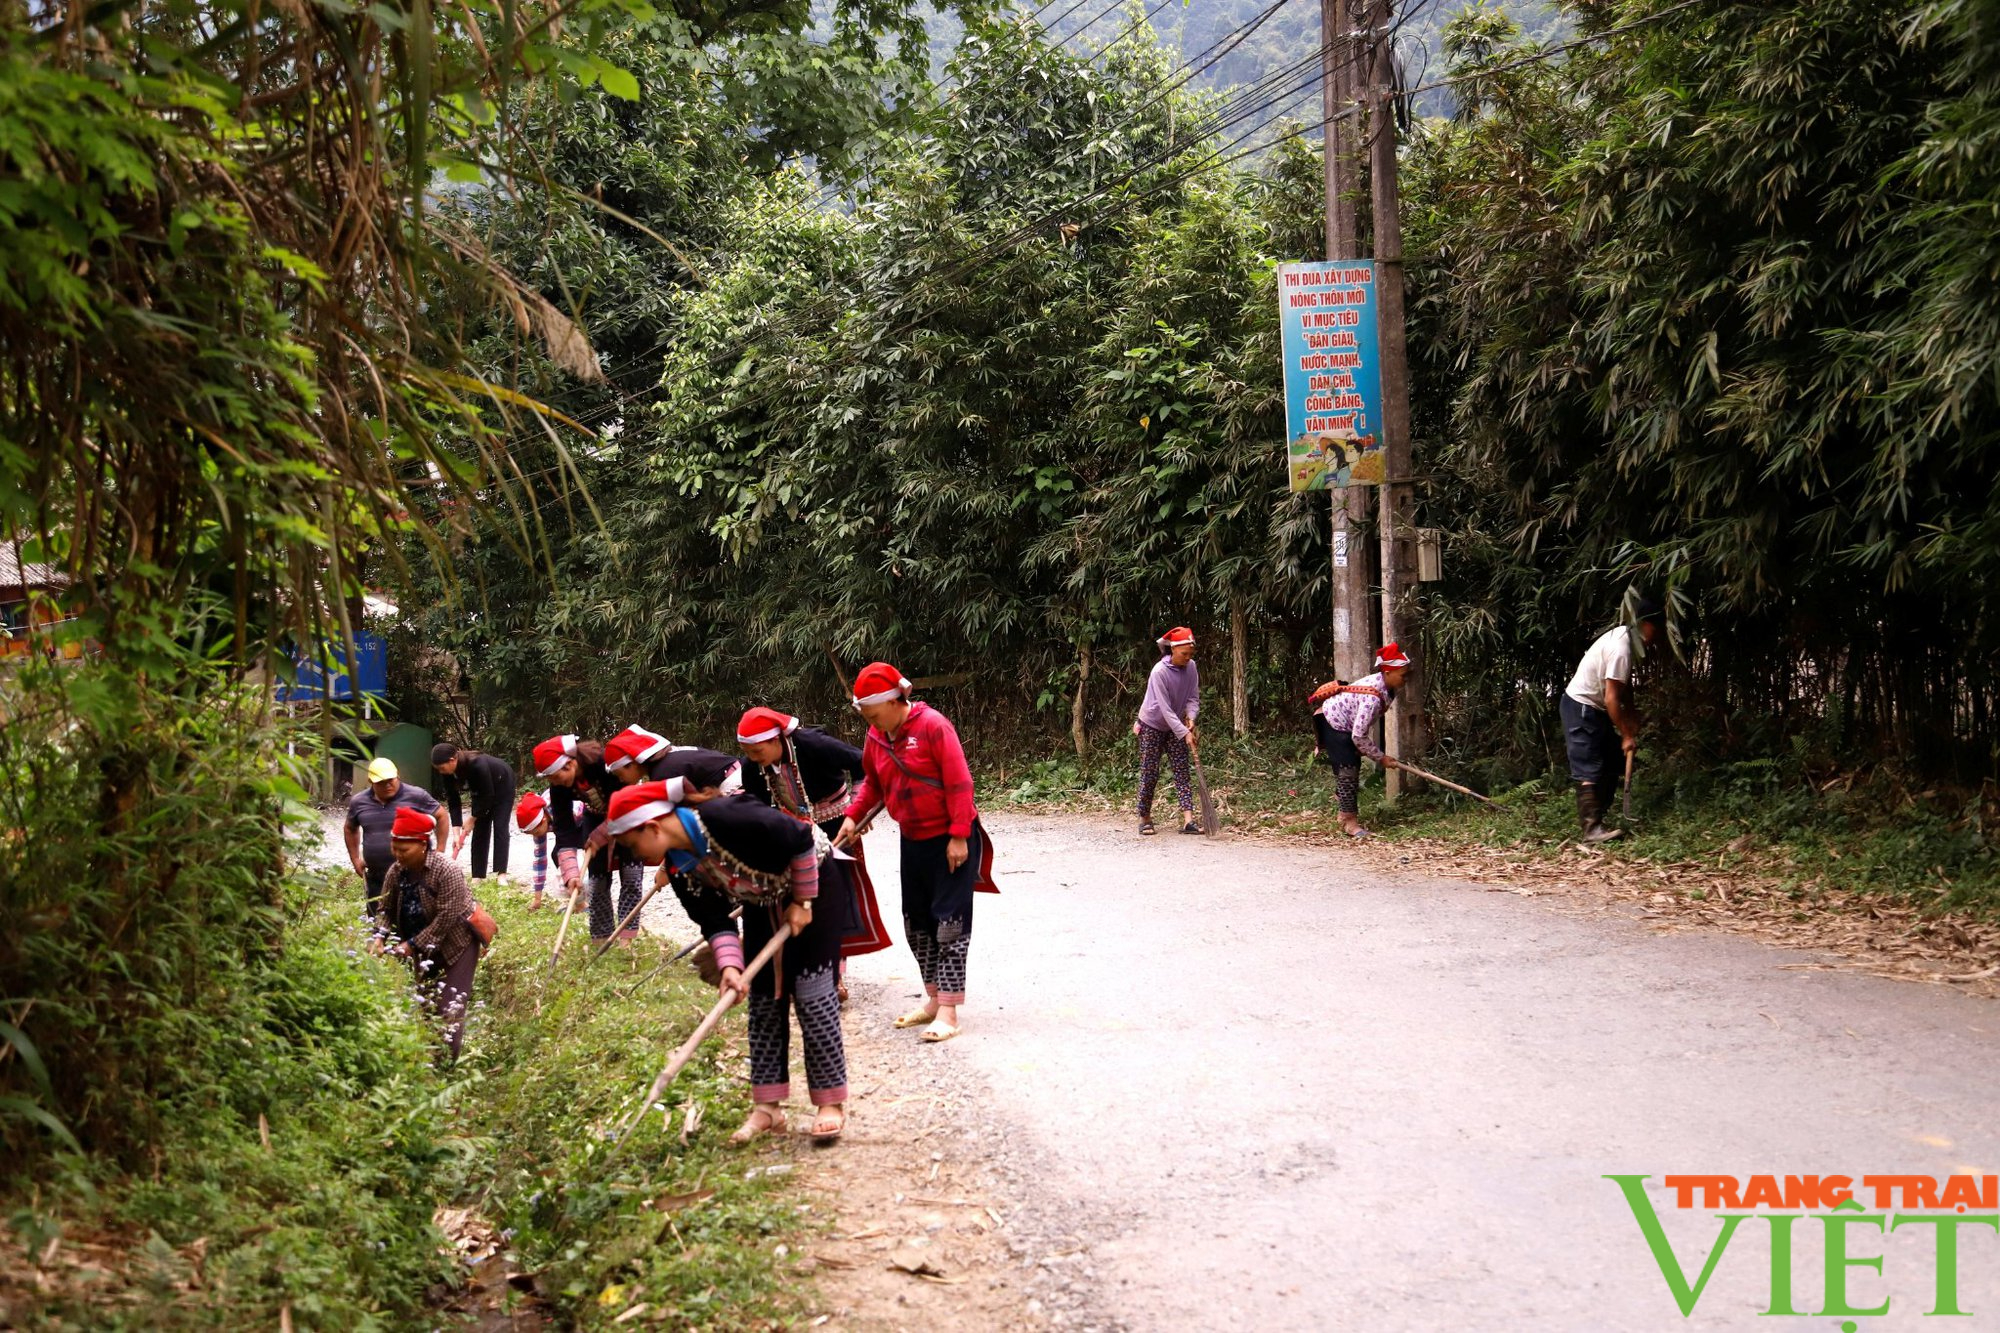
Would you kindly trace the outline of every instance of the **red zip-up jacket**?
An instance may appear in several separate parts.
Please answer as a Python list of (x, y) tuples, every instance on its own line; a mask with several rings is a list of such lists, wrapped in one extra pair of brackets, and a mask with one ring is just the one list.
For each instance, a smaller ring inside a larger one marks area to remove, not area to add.
[(926, 703), (915, 702), (906, 721), (893, 738), (872, 727), (862, 747), (863, 773), (846, 814), (858, 824), (884, 804), (905, 838), (969, 837), (977, 813), (971, 774), (959, 739), (950, 721)]

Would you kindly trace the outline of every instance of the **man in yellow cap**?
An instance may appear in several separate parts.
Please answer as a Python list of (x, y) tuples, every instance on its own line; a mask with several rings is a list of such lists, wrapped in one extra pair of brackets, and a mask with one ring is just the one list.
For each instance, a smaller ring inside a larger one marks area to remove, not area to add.
[(390, 834), (399, 808), (409, 808), (433, 817), (438, 850), (446, 850), (452, 827), (448, 813), (437, 799), (423, 789), (401, 780), (395, 762), (379, 755), (367, 767), (368, 786), (351, 795), (343, 835), (354, 871), (367, 884), (365, 911), (373, 916), (389, 870), (395, 863)]

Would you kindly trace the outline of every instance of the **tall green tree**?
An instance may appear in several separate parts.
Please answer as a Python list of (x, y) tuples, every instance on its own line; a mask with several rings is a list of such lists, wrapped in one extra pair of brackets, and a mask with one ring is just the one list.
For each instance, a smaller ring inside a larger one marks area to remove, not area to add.
[[(1451, 523), (1475, 514), (1477, 560), (1461, 617), (1512, 644), (1522, 677), (1551, 681), (1634, 580), (1674, 594), (1677, 630), (1699, 684), (1689, 701), (1719, 745), (1768, 745), (1767, 723), (1794, 733), (1817, 720), (1889, 742), (1923, 763), (1991, 764), (1987, 736), (2000, 645), (1973, 549), (1992, 512), (1995, 476), (1991, 290), (1969, 275), (1991, 271), (1993, 247), (1969, 225), (1992, 186), (1971, 147), (1990, 112), (1990, 20), (1977, 5), (1930, 4), (1911, 12), (1835, 3), (1600, 7), (1584, 16), (1590, 29), (1630, 28), (1557, 69), (1496, 73), (1478, 84), (1481, 112), (1423, 149), (1421, 247), (1430, 254), (1419, 343), (1451, 405), (1432, 510)], [(1460, 28), (1466, 70), (1510, 54), (1491, 29)]]

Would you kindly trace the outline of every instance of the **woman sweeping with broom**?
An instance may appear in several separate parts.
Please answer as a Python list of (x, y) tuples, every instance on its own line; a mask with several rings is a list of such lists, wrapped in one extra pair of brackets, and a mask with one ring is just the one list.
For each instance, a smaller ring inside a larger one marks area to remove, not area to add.
[(1411, 661), (1394, 642), (1384, 645), (1374, 657), (1376, 672), (1352, 683), (1328, 682), (1313, 693), (1308, 702), (1319, 705), (1314, 717), (1318, 751), (1333, 769), (1340, 823), (1347, 836), (1358, 838), (1370, 836), (1357, 817), (1361, 758), (1365, 755), (1385, 768), (1399, 768), (1398, 761), (1384, 752), (1374, 739), (1374, 724), (1392, 702), (1405, 677)]
[[(676, 805), (664, 780), (628, 785), (612, 795), (606, 826), (623, 854), (645, 865), (672, 864), (674, 891), (712, 949), (721, 973), (719, 989), (747, 993), (753, 1108), (730, 1142), (740, 1145), (787, 1127), (790, 1015), (797, 1013), (814, 1116), (809, 1133), (823, 1143), (837, 1138), (844, 1129), (847, 1079), (835, 978), (840, 942), (834, 922), (845, 917), (845, 876), (829, 866), (831, 843), (822, 831), (745, 795), (717, 796), (694, 808)], [(759, 953), (782, 925), (791, 928), (775, 963), (745, 984), (742, 978), (746, 952)], [(740, 940), (730, 916), (732, 905), (742, 905), (743, 934)], [(816, 922), (822, 909), (830, 921)]]
[(1194, 720), (1199, 711), (1199, 674), (1193, 659), (1195, 642), (1191, 629), (1176, 626), (1156, 641), (1163, 655), (1153, 668), (1134, 728), (1139, 743), (1140, 769), (1138, 796), (1139, 834), (1151, 836), (1156, 832), (1151, 812), (1163, 757), (1171, 769), (1182, 820), (1181, 833), (1192, 835), (1203, 831), (1195, 818), (1190, 764), (1196, 742)]

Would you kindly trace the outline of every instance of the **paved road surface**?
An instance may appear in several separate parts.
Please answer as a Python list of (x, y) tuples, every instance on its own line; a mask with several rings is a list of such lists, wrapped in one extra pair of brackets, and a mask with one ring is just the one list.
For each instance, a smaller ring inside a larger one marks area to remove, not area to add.
[[(941, 1051), (940, 1074), (984, 1085), (1043, 1214), (1073, 1217), (1096, 1277), (1082, 1322), (1141, 1330), (1839, 1328), (1835, 1318), (1760, 1319), (1769, 1298), (1768, 1226), (1748, 1223), (1725, 1254), (1692, 1319), (1682, 1320), (1609, 1173), (1819, 1174), (2000, 1172), (2000, 1009), (1941, 988), (1783, 967), (1807, 956), (1716, 933), (1660, 933), (1629, 915), (1388, 873), (1342, 849), (1131, 834), (1125, 820), (1001, 817), (995, 822), (1004, 894), (978, 900), (967, 1036)], [(1931, 1326), (1932, 1240), (1921, 1226), (1885, 1239), (1855, 1230), (1851, 1253), (1888, 1256), (1883, 1275), (1852, 1269), (1856, 1305), (1893, 1297), (1892, 1314), (1861, 1329)], [(1968, 1329), (2000, 1329), (2000, 1236), (1966, 1231), (1961, 1275)], [(1668, 1232), (1693, 1276), (1718, 1227), (1708, 1211), (1678, 1212), (1656, 1191)], [(855, 962), (879, 1009), (908, 995), (912, 967), (902, 947)], [(1821, 1309), (1821, 1222), (1798, 1223), (1797, 1308)], [(870, 838), (887, 912), (896, 914), (894, 832)]]

